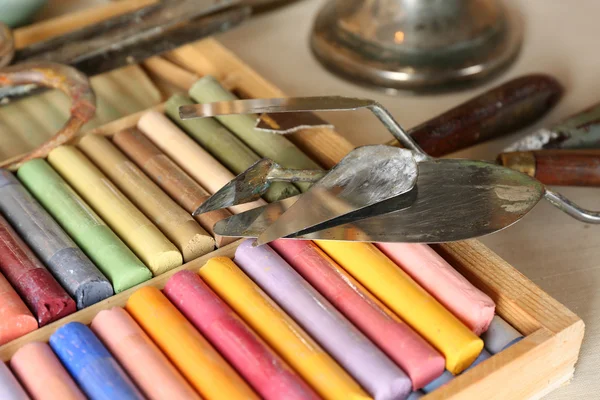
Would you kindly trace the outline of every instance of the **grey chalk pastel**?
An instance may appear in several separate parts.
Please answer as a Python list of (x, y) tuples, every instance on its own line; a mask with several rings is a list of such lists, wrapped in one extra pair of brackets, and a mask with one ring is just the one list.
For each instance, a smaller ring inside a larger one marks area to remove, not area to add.
[[(442, 375), (431, 382), (421, 390), (425, 393), (430, 393), (451, 381), (455, 376), (451, 374), (447, 369)], [(464, 371), (461, 374), (466, 372), (475, 367), (482, 362), (488, 359), (493, 355), (488, 352), (484, 348), (481, 353), (471, 365)]]
[(507, 322), (497, 315), (495, 315), (487, 331), (482, 335), (485, 345), (485, 347), (490, 353), (495, 354), (503, 350), (521, 340), (523, 336)]
[(11, 173), (5, 170), (0, 170), (0, 210), (16, 231), (51, 272), (64, 289), (76, 300), (78, 310), (111, 296), (113, 292), (112, 286), (106, 278), (56, 222)]

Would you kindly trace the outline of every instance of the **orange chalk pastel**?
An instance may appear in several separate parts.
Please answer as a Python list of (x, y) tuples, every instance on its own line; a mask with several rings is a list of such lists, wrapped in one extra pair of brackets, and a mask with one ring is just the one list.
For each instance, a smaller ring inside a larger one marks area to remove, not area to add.
[(0, 274), (0, 346), (12, 340), (24, 335), (38, 328), (38, 324), (36, 320), (25, 304), (3, 275)]
[(246, 383), (193, 326), (158, 289), (151, 287), (144, 287), (133, 294), (127, 302), (126, 309), (142, 327), (150, 337), (182, 373), (199, 393), (207, 399), (225, 399), (229, 400), (244, 399), (258, 399), (258, 397)]

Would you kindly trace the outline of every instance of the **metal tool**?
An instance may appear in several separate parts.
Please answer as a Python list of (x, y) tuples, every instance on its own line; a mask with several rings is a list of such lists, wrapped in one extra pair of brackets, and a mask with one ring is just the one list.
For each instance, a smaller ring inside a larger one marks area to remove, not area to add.
[[(147, 58), (158, 55), (190, 42), (230, 29), (246, 20), (251, 14), (251, 6), (244, 6), (240, 0), (163, 0), (157, 3), (129, 13), (123, 14), (63, 35), (14, 51), (12, 63), (17, 64), (34, 61), (38, 62), (42, 61), (69, 65), (91, 77), (126, 65), (139, 63)], [(32, 85), (25, 88), (4, 88), (0, 93), (5, 103), (7, 97), (14, 98), (36, 92), (36, 87)], [(4, 29), (0, 39), (5, 38), (0, 44), (0, 49), (14, 46), (9, 30)], [(0, 61), (7, 62), (10, 58), (3, 58), (0, 53)]]
[(576, 114), (569, 117), (550, 128), (542, 128), (533, 133), (529, 134), (507, 147), (503, 152), (526, 151), (548, 149), (595, 149), (600, 148), (600, 102)]
[[(547, 189), (539, 181), (513, 170), (488, 163), (469, 160), (435, 160), (426, 155), (385, 109), (371, 100), (332, 97), (328, 98), (307, 98), (247, 100), (180, 107), (180, 117), (189, 118), (244, 113), (248, 114), (261, 113), (337, 110), (353, 110), (364, 107), (370, 109), (405, 147), (409, 148), (418, 164), (417, 193), (412, 203), (402, 197), (412, 192), (390, 197), (383, 202), (365, 206), (315, 224), (319, 212), (314, 213), (313, 209), (323, 209), (317, 197), (312, 197), (318, 202), (300, 207), (302, 197), (281, 214), (275, 215), (283, 209), (280, 204), (266, 206), (262, 212), (252, 211), (237, 218), (231, 218), (219, 226), (235, 226), (234, 220), (255, 221), (265, 213), (267, 218), (276, 215), (272, 223), (258, 235), (257, 244), (263, 244), (281, 237), (280, 233), (287, 233), (286, 237), (295, 237), (340, 240), (430, 242), (445, 242), (481, 236), (506, 228), (520, 219), (544, 197), (557, 207), (578, 220), (589, 223), (600, 223), (600, 213), (583, 209), (558, 194)], [(310, 217), (299, 212), (289, 221), (283, 216), (297, 207)], [(234, 236), (246, 236), (249, 225), (244, 225)], [(397, 177), (390, 173), (386, 179), (399, 183)], [(394, 200), (399, 201), (400, 211), (394, 211)], [(218, 233), (229, 235), (233, 232), (222, 229)], [(344, 218), (351, 216), (352, 222), (348, 223)]]
[(402, 90), (417, 92), (439, 91), (482, 82), (508, 67), (517, 58), (522, 40), (522, 27), (515, 14), (507, 11), (500, 0), (328, 0), (319, 13), (314, 24), (311, 39), (311, 47), (318, 60), (328, 69), (352, 82), (383, 89), (390, 93)]
[(44, 87), (57, 89), (65, 93), (71, 100), (70, 117), (58, 132), (35, 150), (18, 159), (0, 164), (1, 168), (16, 169), (24, 162), (30, 159), (44, 157), (54, 148), (64, 143), (76, 135), (82, 126), (94, 116), (96, 108), (96, 99), (89, 80), (84, 74), (69, 66), (45, 62), (26, 63), (8, 67), (0, 68), (0, 87), (10, 85), (22, 87), (31, 84)]
[[(412, 198), (403, 196), (364, 209), (354, 215), (342, 217), (286, 236), (292, 238), (384, 242), (420, 242), (433, 243), (463, 240), (489, 234), (508, 227), (519, 220), (533, 208), (544, 194), (543, 185), (529, 177), (496, 165), (477, 161), (442, 159), (419, 163), (419, 174)], [(218, 222), (213, 229), (221, 235), (240, 237), (258, 237), (258, 244), (268, 243), (270, 237), (262, 236), (292, 209), (296, 199), (303, 200), (301, 195), (242, 213)]]

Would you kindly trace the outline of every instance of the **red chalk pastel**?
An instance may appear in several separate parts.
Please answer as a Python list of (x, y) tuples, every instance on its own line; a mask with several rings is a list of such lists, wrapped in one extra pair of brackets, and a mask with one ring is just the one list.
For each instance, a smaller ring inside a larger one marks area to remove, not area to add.
[(443, 373), (445, 366), (444, 357), (433, 348), (430, 344), (379, 301), (366, 289), (340, 267), (313, 242), (307, 241), (280, 239), (270, 244), (286, 261), (396, 363), (405, 371), (410, 378), (415, 390), (423, 387)]
[(163, 292), (169, 299), (186, 317), (215, 347), (224, 357), (247, 381), (264, 399), (318, 399), (319, 397), (266, 343), (239, 318), (236, 313), (208, 287), (197, 274), (190, 271), (181, 271), (171, 277), (164, 288)]
[(59, 319), (76, 311), (76, 306), (74, 302), (46, 268), (42, 264), (2, 216), (0, 216), (0, 271), (20, 295), (36, 317), (40, 327)]

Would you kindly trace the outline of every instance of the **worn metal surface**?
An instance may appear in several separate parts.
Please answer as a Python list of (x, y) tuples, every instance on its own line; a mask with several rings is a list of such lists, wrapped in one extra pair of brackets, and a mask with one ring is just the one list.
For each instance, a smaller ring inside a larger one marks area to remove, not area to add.
[(58, 132), (43, 144), (31, 152), (17, 160), (9, 163), (0, 164), (2, 168), (16, 169), (24, 162), (30, 159), (44, 157), (54, 148), (66, 142), (75, 136), (82, 126), (94, 116), (96, 108), (96, 99), (88, 79), (84, 74), (69, 66), (45, 62), (26, 63), (0, 69), (0, 86), (19, 86), (32, 84), (49, 88), (57, 89), (65, 93), (71, 100), (71, 110), (69, 118)]
[(405, 90), (416, 92), (441, 91), (482, 82), (503, 70), (514, 61), (519, 52), (522, 39), (522, 29), (515, 14), (508, 13), (500, 0), (448, 0), (444, 1), (384, 0), (330, 0), (323, 7), (316, 18), (311, 35), (311, 47), (318, 60), (329, 70), (355, 83), (383, 89), (390, 93)]
[[(235, 101), (185, 106), (180, 107), (180, 118), (210, 117), (218, 115), (313, 111), (336, 111), (366, 108), (373, 112), (398, 140), (407, 147), (417, 165), (417, 185), (418, 193), (414, 204), (407, 208), (381, 216), (389, 211), (390, 204), (386, 203), (381, 210), (377, 210), (377, 203), (403, 197), (388, 191), (395, 178), (395, 184), (406, 183), (403, 193), (411, 189), (410, 175), (405, 172), (382, 174), (380, 168), (367, 168), (367, 173), (361, 178), (364, 183), (370, 178), (378, 188), (387, 185), (380, 193), (388, 192), (388, 197), (381, 195), (380, 201), (361, 200), (362, 207), (348, 207), (338, 187), (332, 185), (322, 192), (306, 193), (307, 199), (283, 214), (281, 221), (272, 218), (272, 224), (264, 228), (264, 236), (259, 235), (258, 243), (264, 243), (285, 236), (299, 235), (304, 238), (342, 240), (420, 242), (434, 243), (461, 240), (485, 235), (503, 229), (517, 221), (535, 206), (546, 190), (542, 183), (522, 173), (500, 166), (483, 162), (467, 160), (435, 160), (424, 153), (421, 149), (393, 118), (387, 110), (374, 101), (361, 99), (338, 97), (314, 97), (306, 98), (240, 100)], [(551, 197), (551, 203), (571, 216), (590, 223), (600, 223), (595, 211), (586, 210), (556, 195)], [(388, 160), (390, 146), (373, 146), (376, 150), (369, 157), (370, 162)], [(352, 223), (340, 225), (343, 216), (351, 213), (355, 214), (362, 208), (368, 211), (363, 220), (356, 220)], [(355, 167), (341, 170), (341, 174), (346, 181), (359, 171)], [(328, 222), (332, 228), (304, 234), (314, 226), (321, 230)], [(406, 207), (405, 198), (398, 207)], [(436, 228), (434, 221), (442, 226)], [(229, 189), (235, 189), (234, 183)]]
[[(342, 218), (333, 222), (328, 226), (323, 224), (318, 232), (300, 232), (289, 237), (313, 239), (390, 242), (425, 242), (430, 243), (463, 240), (489, 234), (508, 227), (520, 219), (537, 204), (544, 194), (544, 187), (534, 179), (514, 171), (492, 164), (475, 161), (442, 159), (420, 163), (416, 189), (416, 197), (411, 204), (402, 196), (383, 204), (365, 208), (361, 219), (353, 223), (346, 223)], [(287, 199), (283, 206), (279, 203), (267, 205), (258, 210), (252, 210), (221, 221), (215, 225), (215, 232), (226, 236), (257, 237), (288, 208), (293, 200)], [(399, 206), (402, 210), (389, 212)]]
[[(241, 6), (240, 0), (164, 0), (160, 2), (129, 13), (123, 14), (63, 35), (38, 43), (17, 51), (14, 56), (13, 63), (36, 62), (44, 61), (69, 65), (76, 68), (87, 75), (92, 76), (131, 64), (136, 64), (147, 58), (158, 55), (190, 42), (230, 29), (244, 21), (251, 15), (251, 7)], [(26, 88), (3, 89), (0, 93), (3, 101), (38, 92), (39, 88), (32, 85)]]
[(507, 147), (504, 151), (506, 152), (536, 150), (545, 149), (583, 149), (600, 148), (600, 102), (576, 114), (569, 117), (550, 128), (543, 128), (533, 133), (528, 135)]
[(351, 152), (323, 177), (317, 182), (284, 214), (266, 229), (258, 238), (257, 244), (265, 244), (277, 239), (314, 226), (373, 205), (399, 196), (409, 191), (414, 187), (417, 180), (418, 167), (411, 151), (382, 145), (359, 147)]
[(243, 204), (258, 200), (267, 192), (272, 182), (280, 181), (291, 182), (316, 182), (328, 172), (323, 170), (297, 170), (287, 169), (268, 159), (261, 159), (255, 163), (211, 196), (196, 209), (193, 213), (194, 216), (240, 204)]
[(386, 109), (380, 104), (373, 100), (338, 96), (319, 96), (315, 97), (282, 98), (241, 100), (180, 106), (180, 119), (186, 119), (210, 117), (235, 114), (251, 114), (299, 112), (335, 111), (353, 111), (361, 109), (367, 109), (373, 113), (395, 138), (407, 149), (414, 151), (417, 160), (429, 158)]

